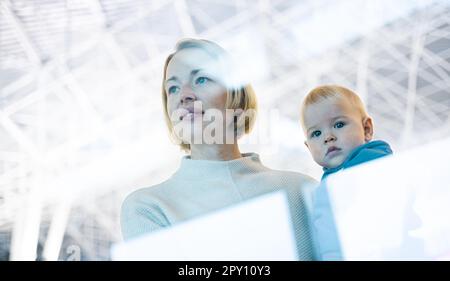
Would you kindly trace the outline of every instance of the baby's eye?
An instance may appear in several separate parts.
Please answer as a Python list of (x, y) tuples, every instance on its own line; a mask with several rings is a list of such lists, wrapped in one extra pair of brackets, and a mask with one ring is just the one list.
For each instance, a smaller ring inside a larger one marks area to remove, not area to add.
[(195, 81), (195, 85), (202, 85), (206, 83), (209, 79), (210, 78), (205, 77), (201, 76), (203, 77), (198, 77)]
[(179, 91), (179, 87), (177, 86), (172, 86), (170, 87), (169, 87), (167, 92), (169, 93), (167, 94), (174, 94), (178, 92)]
[(334, 126), (336, 128), (341, 128), (345, 126), (345, 123), (341, 121), (340, 122), (336, 122)]
[(311, 134), (311, 138), (315, 137), (319, 137), (321, 135), (321, 131), (317, 130), (313, 131)]

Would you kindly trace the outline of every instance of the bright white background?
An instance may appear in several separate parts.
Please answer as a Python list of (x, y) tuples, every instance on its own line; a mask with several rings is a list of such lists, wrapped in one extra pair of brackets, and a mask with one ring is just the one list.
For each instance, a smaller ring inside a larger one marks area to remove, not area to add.
[(255, 130), (242, 144), (242, 151), (259, 153), (264, 164), (272, 168), (300, 171), (319, 179), (321, 171), (306, 151), (298, 119), (300, 102), (309, 89), (323, 83), (337, 83), (354, 89), (364, 100), (375, 122), (375, 137), (390, 141), (395, 151), (402, 151), (450, 135), (450, 7), (447, 1), (437, 1), (285, 0), (236, 1), (222, 0), (204, 1), (196, 0), (0, 0), (0, 259), (73, 259), (108, 260), (110, 243), (121, 239), (118, 218), (121, 201), (132, 190), (161, 182), (174, 172), (183, 153), (169, 141), (163, 119), (160, 90), (163, 61), (178, 39), (185, 37), (199, 37), (216, 41), (242, 62), (242, 71), (253, 84), (259, 99), (260, 111)]

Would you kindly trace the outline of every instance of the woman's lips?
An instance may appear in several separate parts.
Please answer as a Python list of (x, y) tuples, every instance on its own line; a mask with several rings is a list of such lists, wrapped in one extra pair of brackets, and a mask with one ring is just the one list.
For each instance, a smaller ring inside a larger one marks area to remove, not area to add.
[(204, 111), (203, 110), (199, 110), (195, 108), (187, 108), (185, 109), (181, 109), (185, 111), (183, 113), (180, 117), (180, 121), (185, 120), (193, 120), (194, 118), (198, 118), (198, 117), (203, 115), (204, 113)]
[(203, 112), (197, 112), (199, 113), (195, 112), (196, 113), (192, 112), (190, 112), (186, 114), (182, 116), (181, 115), (181, 120), (185, 120), (187, 121), (192, 120), (196, 118), (198, 117), (196, 116), (202, 116), (203, 114)]

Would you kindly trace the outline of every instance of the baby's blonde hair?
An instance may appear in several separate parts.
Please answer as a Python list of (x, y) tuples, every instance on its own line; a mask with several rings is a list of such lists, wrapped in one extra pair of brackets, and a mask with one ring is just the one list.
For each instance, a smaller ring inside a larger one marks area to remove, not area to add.
[(342, 86), (336, 85), (322, 85), (311, 90), (304, 99), (301, 105), (301, 110), (300, 108), (301, 116), (301, 124), (304, 129), (304, 117), (305, 111), (307, 106), (314, 104), (325, 99), (334, 98), (339, 98), (347, 100), (352, 104), (359, 113), (363, 119), (369, 116), (364, 105), (362, 101), (356, 93), (349, 89)]

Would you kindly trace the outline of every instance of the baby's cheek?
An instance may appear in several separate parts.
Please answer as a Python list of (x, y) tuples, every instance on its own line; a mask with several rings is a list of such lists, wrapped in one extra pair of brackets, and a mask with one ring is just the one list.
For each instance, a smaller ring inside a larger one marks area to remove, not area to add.
[(321, 151), (317, 151), (317, 152), (314, 157), (314, 160), (318, 163), (323, 166), (324, 165), (326, 164), (325, 156)]

